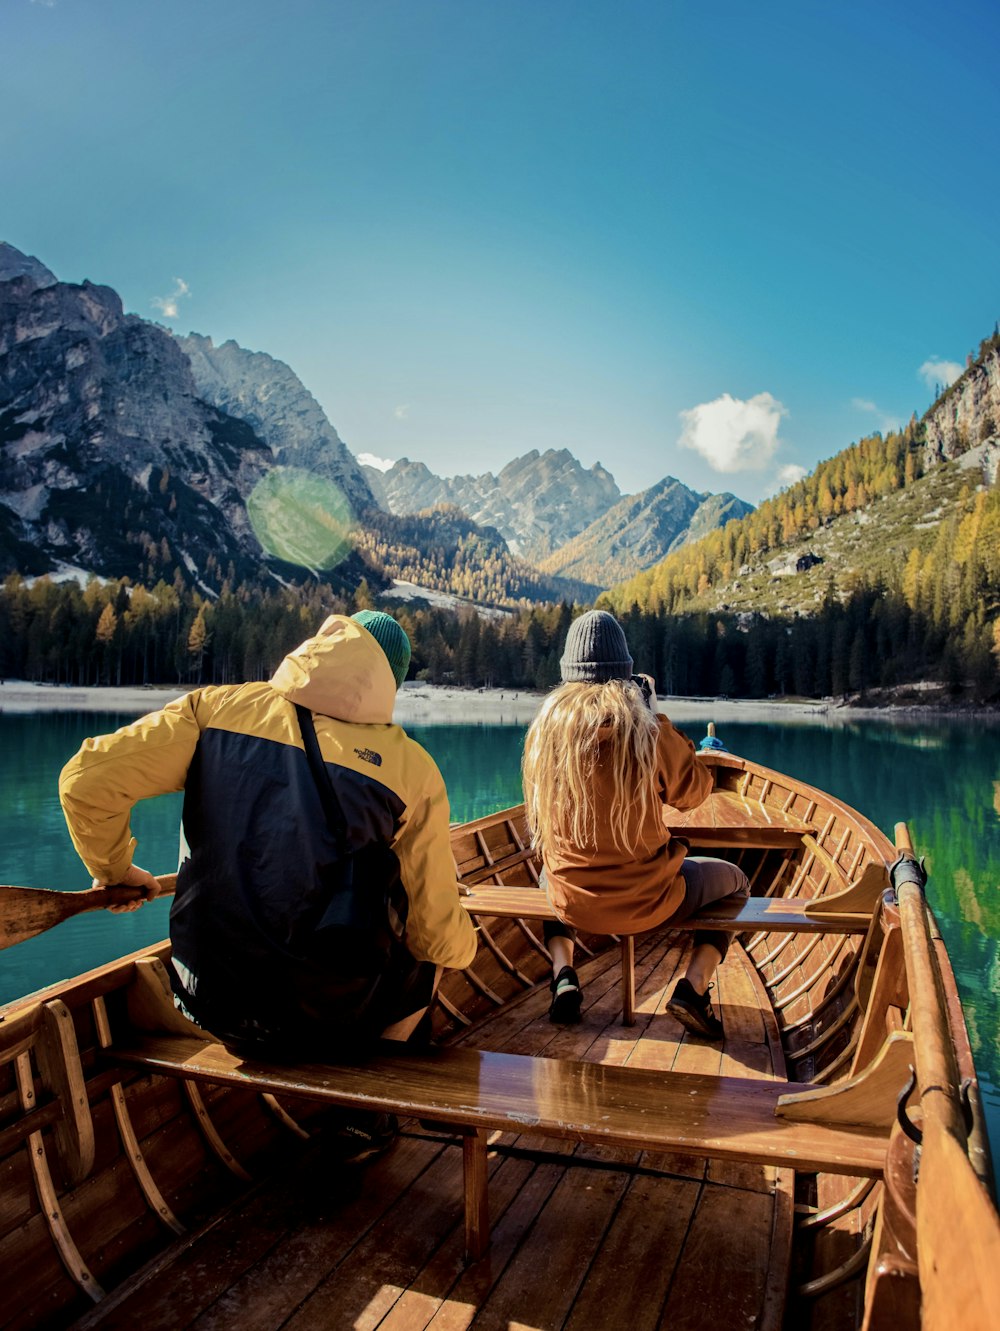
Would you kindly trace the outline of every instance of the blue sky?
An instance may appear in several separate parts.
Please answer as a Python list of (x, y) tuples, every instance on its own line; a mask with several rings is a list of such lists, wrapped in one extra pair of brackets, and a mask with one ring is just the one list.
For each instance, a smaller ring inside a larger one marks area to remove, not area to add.
[(863, 434), (920, 413), (1000, 317), (1000, 185), (995, 146), (1000, 9), (994, 0), (758, 3), (565, 0), (282, 0), (0, 0), (0, 238), (36, 255), (64, 280), (107, 282), (135, 313), (273, 354), (293, 366), (354, 453), (420, 459), (442, 474), (493, 470), (530, 448), (567, 447), (588, 466), (600, 460), (629, 493), (671, 474), (700, 489), (731, 490), (754, 502)]

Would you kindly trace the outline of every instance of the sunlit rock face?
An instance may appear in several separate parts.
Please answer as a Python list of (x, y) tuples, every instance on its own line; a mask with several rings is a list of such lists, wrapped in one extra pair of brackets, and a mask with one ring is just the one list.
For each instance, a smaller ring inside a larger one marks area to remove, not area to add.
[(247, 516), (246, 498), (273, 463), (272, 452), (250, 427), (201, 400), (187, 358), (168, 331), (123, 311), (120, 298), (109, 286), (58, 283), (39, 262), (24, 255), (20, 264), (5, 246), (4, 271), (25, 270), (0, 283), (0, 567), (35, 573), (65, 562), (106, 576), (171, 577), (179, 567), (187, 580), (197, 582), (208, 566), (248, 573), (259, 565), (262, 553)]
[(973, 364), (930, 410), (925, 418), (926, 434), (924, 469), (939, 462), (967, 455), (967, 464), (981, 468), (985, 483), (994, 484), (1000, 470), (1000, 348), (992, 346)]
[(365, 474), (381, 505), (393, 514), (414, 513), (442, 504), (455, 505), (480, 525), (494, 527), (517, 554), (546, 573), (580, 580), (592, 586), (609, 587), (660, 561), (671, 550), (753, 510), (752, 506), (730, 494), (698, 493), (670, 476), (637, 495), (623, 497), (612, 475), (598, 463), (586, 470), (567, 450), (532, 451), (508, 464), (498, 475), (438, 477), (421, 462), (402, 459), (383, 473), (365, 466)]
[(375, 480), (384, 505), (395, 514), (414, 513), (443, 503), (457, 506), (478, 524), (495, 528), (506, 540), (511, 550), (530, 562), (538, 562), (579, 533), (622, 497), (614, 478), (598, 463), (586, 470), (568, 450), (531, 451), (509, 463), (497, 476), (491, 473), (444, 478), (433, 475), (424, 464), (403, 458)]
[(741, 518), (753, 510), (753, 506), (729, 493), (700, 493), (669, 476), (636, 495), (626, 496), (572, 540), (540, 564), (542, 571), (610, 587), (661, 561), (669, 552), (701, 537), (733, 518)]
[(54, 284), (59, 280), (43, 263), (33, 256), (27, 255), (6, 242), (0, 242), (0, 283), (19, 277), (28, 277), (38, 286), (48, 286)]
[(199, 395), (215, 407), (248, 423), (259, 437), (266, 442), (280, 466), (300, 469), (335, 483), (356, 513), (362, 512), (374, 503), (373, 495), (358, 463), (343, 443), (318, 402), (288, 365), (265, 353), (247, 350), (231, 340), (215, 347), (211, 338), (194, 333), (175, 339), (189, 359)]

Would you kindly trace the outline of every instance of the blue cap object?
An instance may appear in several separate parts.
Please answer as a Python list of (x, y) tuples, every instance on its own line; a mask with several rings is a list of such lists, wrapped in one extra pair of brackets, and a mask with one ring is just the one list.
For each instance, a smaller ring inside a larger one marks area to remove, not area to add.
[(728, 750), (722, 741), (713, 735), (707, 735), (699, 742), (699, 749), (715, 751), (728, 752)]

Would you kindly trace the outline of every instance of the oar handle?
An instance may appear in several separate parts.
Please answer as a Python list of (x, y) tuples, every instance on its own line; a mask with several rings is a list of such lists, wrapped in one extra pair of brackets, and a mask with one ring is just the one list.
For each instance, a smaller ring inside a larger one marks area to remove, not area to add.
[[(0, 885), (0, 951), (46, 931), (80, 913), (111, 907), (127, 905), (145, 899), (145, 893), (139, 888), (121, 885), (108, 888), (99, 887), (77, 892), (70, 892), (5, 885)], [(176, 873), (158, 877), (159, 895), (173, 895), (176, 887)]]
[[(107, 908), (111, 906), (122, 905), (146, 899), (146, 895), (140, 888), (122, 885), (90, 888), (87, 892), (78, 895), (88, 898), (93, 903), (82, 909)], [(157, 876), (157, 880), (160, 889), (158, 896), (173, 895), (176, 888), (176, 874)]]
[(906, 858), (915, 858), (913, 846), (908, 827), (905, 822), (897, 822), (894, 829), (895, 845), (898, 854)]

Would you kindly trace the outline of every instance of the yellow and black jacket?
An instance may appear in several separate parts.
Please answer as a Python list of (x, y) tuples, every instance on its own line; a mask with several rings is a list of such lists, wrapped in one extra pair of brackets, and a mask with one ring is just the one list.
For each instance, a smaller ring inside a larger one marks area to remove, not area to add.
[(267, 1020), (282, 1003), (323, 907), (323, 871), (338, 853), (301, 741), (295, 704), (312, 710), (323, 760), (345, 816), (351, 853), (379, 839), (394, 852), (409, 906), (405, 943), (415, 959), (458, 969), (470, 964), (477, 946), (472, 925), (460, 904), (449, 836), (449, 807), (443, 780), (431, 756), (391, 720), (396, 685), (385, 654), (367, 630), (349, 618), (331, 615), (317, 634), (287, 656), (269, 682), (200, 688), (113, 734), (88, 740), (60, 774), (60, 797), (74, 845), (91, 874), (100, 882), (116, 883), (132, 862), (135, 845), (128, 820), (134, 803), (153, 795), (184, 790), (183, 830), (188, 852), (180, 867), (170, 926), (174, 962), (186, 1006), (198, 1017), (202, 995), (259, 1009), (246, 1015)]

